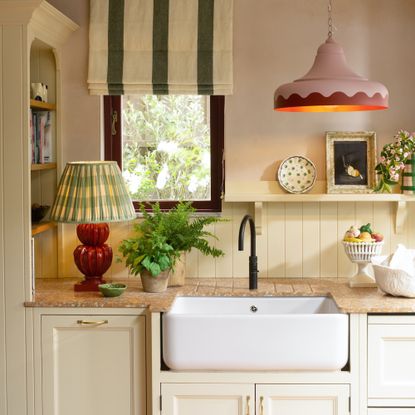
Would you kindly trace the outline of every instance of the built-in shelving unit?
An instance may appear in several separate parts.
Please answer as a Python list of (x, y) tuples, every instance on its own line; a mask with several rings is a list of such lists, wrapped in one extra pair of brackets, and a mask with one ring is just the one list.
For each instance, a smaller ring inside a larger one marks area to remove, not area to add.
[[(57, 181), (59, 134), (58, 114), (59, 108), (58, 80), (57, 69), (56, 50), (53, 44), (49, 43), (49, 39), (42, 38), (42, 33), (36, 34), (30, 45), (30, 83), (41, 83), (48, 86), (48, 103), (32, 99), (28, 102), (32, 114), (37, 114), (49, 111), (49, 122), (50, 144), (49, 155), (51, 162), (30, 164), (31, 178), (31, 204), (45, 205), (52, 206), (56, 192)], [(35, 277), (53, 277), (58, 275), (57, 251), (58, 247), (58, 229), (56, 223), (49, 221), (49, 216), (48, 215), (40, 222), (32, 224), (31, 235), (33, 239), (33, 263), (32, 267)], [(35, 142), (40, 146), (41, 135), (36, 135), (36, 130), (32, 120), (33, 129), (32, 146)]]
[(43, 221), (45, 222), (41, 222), (34, 224), (32, 224), (32, 236), (34, 236), (55, 228), (56, 228), (57, 224), (55, 222), (47, 221)]
[[(32, 114), (38, 115), (43, 112), (49, 112), (48, 117), (48, 140), (48, 158), (40, 158), (40, 160), (49, 162), (42, 164), (33, 164), (25, 166), (30, 172), (29, 196), (25, 199), (28, 205), (38, 204), (52, 206), (56, 193), (58, 174), (61, 161), (61, 99), (60, 69), (62, 47), (69, 35), (79, 27), (46, 1), (37, 1), (31, 6), (23, 6), (33, 8), (30, 21), (25, 29), (19, 32), (20, 38), (24, 33), (27, 37), (24, 52), (30, 51), (29, 59), (21, 59), (22, 68), (26, 85), (28, 89), (24, 95), (24, 104)], [(32, 280), (36, 277), (57, 277), (59, 273), (58, 265), (59, 235), (57, 224), (48, 220), (47, 215), (42, 222), (32, 224), (30, 234), (32, 238), (31, 260)], [(47, 86), (47, 102), (30, 99), (31, 83), (41, 83)], [(27, 137), (29, 141), (37, 137), (30, 136), (34, 128), (32, 120), (28, 117), (23, 123), (27, 128)], [(28, 153), (25, 158), (30, 163), (32, 159), (32, 154)], [(14, 47), (3, 38), (9, 49)], [(6, 6), (6, 10), (13, 10), (13, 6)], [(27, 206), (27, 213), (30, 214), (30, 206)], [(29, 151), (30, 145), (24, 147)], [(15, 10), (11, 16), (15, 17)]]
[(326, 193), (326, 181), (317, 181), (314, 187), (309, 193), (299, 194), (291, 194), (284, 191), (279, 185), (278, 181), (260, 181), (258, 182), (227, 182), (225, 186), (225, 202), (250, 202), (254, 203), (256, 228), (258, 234), (262, 233), (263, 219), (262, 211), (263, 209), (263, 203), (284, 203), (325, 202), (391, 202), (396, 204), (396, 215), (395, 228), (397, 233), (401, 233), (405, 219), (407, 203), (415, 202), (415, 196), (398, 193), (392, 193), (388, 194), (371, 192), (372, 193), (348, 193), (330, 194)]

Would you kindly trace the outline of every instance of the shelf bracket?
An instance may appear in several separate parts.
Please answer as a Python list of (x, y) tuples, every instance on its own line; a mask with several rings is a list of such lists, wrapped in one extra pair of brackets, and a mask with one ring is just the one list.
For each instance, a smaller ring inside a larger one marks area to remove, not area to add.
[(396, 205), (395, 229), (396, 234), (402, 234), (404, 230), (404, 226), (406, 219), (407, 214), (407, 210), (406, 208), (407, 202), (405, 201), (398, 201)]
[(255, 226), (256, 234), (258, 235), (262, 235), (262, 229), (264, 225), (263, 220), (264, 222), (263, 207), (263, 202), (254, 202), (254, 214)]

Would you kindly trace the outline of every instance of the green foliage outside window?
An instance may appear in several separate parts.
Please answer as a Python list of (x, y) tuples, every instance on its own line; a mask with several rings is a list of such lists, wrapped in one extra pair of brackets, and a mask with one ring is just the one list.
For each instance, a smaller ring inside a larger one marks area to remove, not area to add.
[(181, 95), (159, 96), (151, 95), (135, 96), (123, 96), (122, 120), (123, 124), (123, 174), (133, 199), (142, 201), (149, 200), (210, 200), (210, 129), (208, 113), (208, 98), (201, 96), (189, 96)]

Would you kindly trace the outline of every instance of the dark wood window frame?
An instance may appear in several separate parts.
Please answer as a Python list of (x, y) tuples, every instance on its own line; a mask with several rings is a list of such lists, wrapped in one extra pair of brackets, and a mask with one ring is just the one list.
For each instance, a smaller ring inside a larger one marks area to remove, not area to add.
[[(210, 96), (210, 120), (211, 142), (211, 200), (207, 201), (195, 201), (191, 204), (200, 212), (221, 212), (222, 198), (224, 190), (224, 96)], [(104, 96), (104, 140), (105, 150), (104, 152), (105, 160), (112, 160), (117, 162), (122, 171), (122, 151), (121, 108), (121, 96)], [(170, 201), (160, 201), (160, 205), (162, 209), (169, 209), (175, 206), (178, 202)], [(134, 202), (135, 210), (139, 209), (140, 202)], [(145, 201), (147, 204), (154, 201)]]

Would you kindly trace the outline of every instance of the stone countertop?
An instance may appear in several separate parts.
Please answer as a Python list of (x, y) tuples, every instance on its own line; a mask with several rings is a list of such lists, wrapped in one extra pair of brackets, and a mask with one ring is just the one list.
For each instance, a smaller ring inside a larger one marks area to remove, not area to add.
[(128, 285), (127, 290), (121, 296), (113, 298), (105, 298), (98, 292), (75, 293), (72, 286), (78, 280), (70, 279), (42, 279), (36, 281), (36, 294), (32, 300), (25, 303), (25, 307), (102, 308), (148, 308), (153, 312), (161, 312), (169, 310), (176, 296), (225, 296), (230, 297), (259, 296), (318, 296), (327, 295), (333, 298), (340, 310), (345, 313), (415, 313), (415, 299), (396, 297), (384, 294), (376, 288), (350, 288), (345, 279), (259, 279), (257, 290), (252, 291), (248, 290), (248, 278), (208, 279), (187, 279), (185, 286), (168, 288), (166, 292), (158, 294), (144, 293), (139, 279), (133, 278), (122, 281)]

